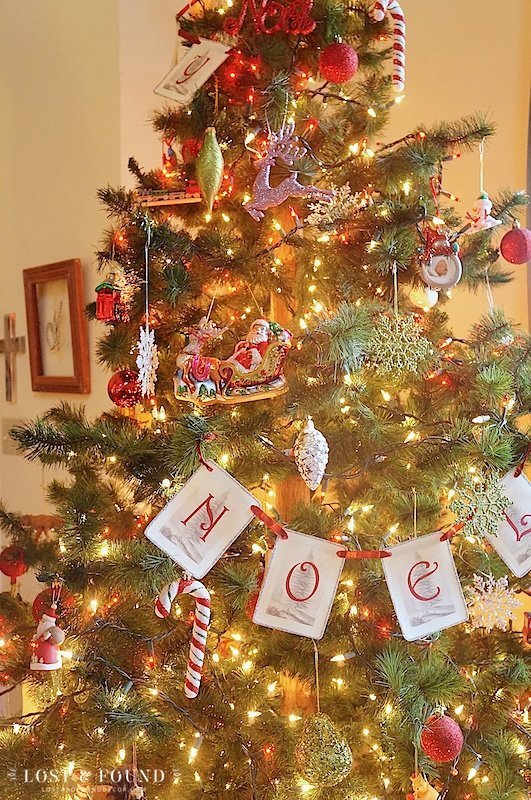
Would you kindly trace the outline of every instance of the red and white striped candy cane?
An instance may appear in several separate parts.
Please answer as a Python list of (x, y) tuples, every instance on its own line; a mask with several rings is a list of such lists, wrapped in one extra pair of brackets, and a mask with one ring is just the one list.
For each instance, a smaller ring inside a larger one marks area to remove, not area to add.
[(206, 647), (206, 642), (211, 610), (211, 603), (210, 594), (204, 585), (199, 581), (195, 580), (182, 579), (173, 582), (164, 587), (160, 593), (155, 605), (155, 612), (158, 617), (163, 618), (167, 617), (171, 610), (172, 602), (178, 594), (190, 594), (195, 597), (195, 612), (184, 689), (186, 697), (193, 698), (198, 696)]
[(393, 84), (395, 91), (400, 92), (404, 90), (405, 80), (405, 36), (406, 30), (404, 14), (399, 3), (395, 0), (377, 0), (371, 7), (369, 13), (374, 21), (379, 22), (383, 20), (386, 12), (389, 12), (393, 20), (394, 25), (393, 32), (393, 47), (394, 51), (393, 66)]

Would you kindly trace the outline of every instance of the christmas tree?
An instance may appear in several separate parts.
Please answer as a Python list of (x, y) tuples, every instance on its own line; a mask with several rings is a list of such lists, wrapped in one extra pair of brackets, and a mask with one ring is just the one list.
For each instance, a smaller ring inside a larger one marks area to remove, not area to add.
[(103, 327), (97, 357), (112, 373), (108, 391), (117, 408), (91, 421), (79, 406), (63, 403), (11, 433), (26, 458), (70, 474), (49, 484), (58, 536), (37, 536), (37, 521), (2, 508), (1, 522), (11, 541), (0, 566), (14, 580), (30, 565), (44, 587), (31, 610), (13, 593), (1, 597), (0, 665), (4, 693), (24, 681), (35, 697), (36, 710), (3, 723), (0, 756), (10, 800), (96, 798), (309, 800), (380, 800), (405, 797), (480, 800), (525, 800), (529, 785), (529, 641), (511, 625), (531, 565), (530, 490), (523, 472), (530, 441), (525, 419), (531, 405), (531, 338), (493, 306), (464, 339), (453, 339), (444, 309), (457, 282), (482, 291), (510, 279), (505, 260), (520, 265), (529, 257), (530, 233), (516, 225), (524, 194), (482, 195), (465, 219), (442, 183), (446, 165), (467, 150), (481, 152), (494, 127), (479, 115), (418, 129), (384, 145), (382, 132), (404, 85), (405, 27), (397, 1), (349, 4), (306, 0), (253, 3), (228, 0), (214, 10), (198, 5), (177, 20), (185, 54), (156, 90), (170, 101), (152, 119), (163, 146), (163, 167), (150, 170), (130, 159), (137, 189), (105, 188), (99, 193), (110, 220), (98, 254), (103, 277), (88, 315)]

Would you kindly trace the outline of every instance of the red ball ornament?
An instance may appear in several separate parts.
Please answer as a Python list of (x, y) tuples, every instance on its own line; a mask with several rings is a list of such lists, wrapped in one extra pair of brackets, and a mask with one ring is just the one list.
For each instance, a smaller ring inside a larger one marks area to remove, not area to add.
[(17, 578), (20, 577), (28, 571), (28, 567), (25, 561), (25, 554), (22, 548), (15, 546), (11, 546), (4, 549), (0, 554), (0, 571), (11, 579), (11, 584), (15, 583)]
[(338, 84), (346, 82), (352, 78), (356, 73), (358, 68), (358, 57), (356, 51), (347, 43), (334, 42), (326, 46), (321, 53), (319, 59), (319, 69), (321, 74), (327, 81)]
[(36, 622), (39, 622), (43, 614), (46, 610), (51, 608), (53, 604), (57, 604), (57, 615), (60, 616), (65, 610), (74, 607), (75, 601), (73, 595), (63, 589), (57, 599), (57, 591), (51, 588), (47, 588), (40, 592), (35, 598), (32, 605), (32, 614)]
[(120, 408), (130, 408), (136, 405), (142, 401), (142, 389), (139, 380), (138, 373), (133, 370), (125, 369), (114, 374), (109, 381), (108, 386), (108, 394), (112, 402)]
[(451, 717), (444, 715), (440, 717), (433, 715), (426, 722), (421, 734), (420, 741), (423, 751), (433, 760), (439, 763), (451, 762), (459, 755), (462, 749), (464, 740), (462, 731), (459, 726)]
[(517, 226), (506, 233), (502, 239), (500, 245), (500, 250), (502, 255), (505, 260), (512, 264), (519, 265), (527, 263), (531, 258), (531, 230)]

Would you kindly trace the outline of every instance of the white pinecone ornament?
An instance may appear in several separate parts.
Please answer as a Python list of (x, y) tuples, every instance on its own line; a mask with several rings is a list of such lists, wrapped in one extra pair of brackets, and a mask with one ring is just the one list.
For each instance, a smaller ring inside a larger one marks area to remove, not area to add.
[(293, 450), (297, 468), (306, 485), (313, 491), (318, 487), (323, 477), (328, 461), (329, 447), (324, 435), (316, 429), (312, 419), (308, 417), (303, 428), (298, 435)]

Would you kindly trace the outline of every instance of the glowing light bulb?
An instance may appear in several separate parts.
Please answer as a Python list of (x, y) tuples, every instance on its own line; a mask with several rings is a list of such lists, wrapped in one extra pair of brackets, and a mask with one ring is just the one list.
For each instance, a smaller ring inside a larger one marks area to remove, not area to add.
[(161, 484), (162, 488), (166, 489), (170, 488), (171, 484), (171, 483), (170, 479), (166, 478), (162, 480)]
[(409, 195), (411, 190), (411, 184), (409, 180), (405, 180), (407, 181), (404, 181), (402, 187), (404, 194)]
[(194, 747), (196, 746), (191, 746), (190, 748), (188, 760), (188, 764), (191, 765), (195, 760), (197, 756), (198, 752), (198, 748)]
[(92, 599), (91, 601), (90, 599), (89, 606), (90, 610), (95, 614), (98, 608), (98, 600), (96, 599)]
[(387, 391), (382, 389), (381, 392), (382, 398), (383, 398), (385, 402), (389, 402), (391, 398), (391, 394)]
[(367, 113), (370, 117), (375, 118), (376, 118), (377, 114), (375, 110), (371, 107), (367, 109)]
[(110, 551), (109, 545), (107, 542), (103, 542), (99, 548), (99, 552), (100, 556), (104, 558), (108, 556)]
[(262, 712), (255, 710), (249, 710), (248, 712), (247, 710), (247, 715), (250, 720), (253, 720), (257, 718), (262, 715)]
[(455, 706), (454, 713), (458, 716), (462, 714), (464, 709), (464, 705), (463, 704), (459, 704), (456, 708)]

